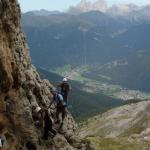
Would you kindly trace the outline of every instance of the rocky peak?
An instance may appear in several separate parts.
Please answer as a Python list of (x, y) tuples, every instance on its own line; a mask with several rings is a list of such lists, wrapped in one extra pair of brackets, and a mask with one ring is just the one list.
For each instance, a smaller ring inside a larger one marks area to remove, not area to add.
[(74, 7), (70, 7), (69, 12), (74, 12), (79, 13), (93, 11), (97, 11), (106, 12), (107, 8), (107, 2), (106, 4), (105, 0), (97, 0), (93, 2), (92, 2), (85, 0), (81, 0), (79, 4), (76, 4), (78, 5)]
[(65, 126), (66, 130), (62, 134), (58, 134), (55, 138), (50, 140), (46, 145), (40, 138), (41, 136), (39, 131), (35, 127), (32, 119), (31, 106), (33, 103), (42, 107), (48, 107), (49, 104), (52, 98), (52, 96), (49, 89), (53, 86), (46, 80), (42, 80), (37, 72), (35, 67), (31, 64), (31, 60), (29, 54), (28, 47), (25, 36), (22, 30), (20, 23), (20, 8), (17, 0), (0, 0), (0, 63), (0, 132), (2, 132), (5, 140), (3, 149), (6, 150), (26, 150), (35, 148), (40, 150), (43, 149), (59, 149), (63, 148), (74, 149), (71, 145), (73, 140), (77, 140), (75, 132), (76, 132), (76, 125), (70, 113), (66, 119)]

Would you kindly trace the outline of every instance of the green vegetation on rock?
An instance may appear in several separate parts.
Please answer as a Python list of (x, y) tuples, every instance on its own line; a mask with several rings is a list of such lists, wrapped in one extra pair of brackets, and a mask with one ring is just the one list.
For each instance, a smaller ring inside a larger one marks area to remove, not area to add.
[(147, 141), (141, 141), (131, 140), (127, 138), (108, 138), (94, 137), (90, 137), (86, 139), (95, 145), (95, 149), (98, 150), (142, 150), (146, 149), (144, 150), (149, 150), (150, 148), (150, 143)]

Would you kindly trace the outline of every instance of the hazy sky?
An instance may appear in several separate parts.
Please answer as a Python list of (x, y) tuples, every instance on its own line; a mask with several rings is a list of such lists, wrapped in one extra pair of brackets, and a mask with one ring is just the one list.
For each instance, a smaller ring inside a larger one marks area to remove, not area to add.
[[(21, 6), (23, 12), (31, 10), (37, 10), (41, 9), (54, 10), (61, 10), (61, 11), (65, 10), (71, 5), (75, 5), (81, 1), (79, 0), (17, 0), (20, 2)], [(108, 5), (124, 3), (134, 3), (138, 5), (143, 5), (150, 4), (150, 0), (107, 0), (105, 1), (109, 4)], [(91, 1), (96, 1), (94, 0), (88, 0)]]

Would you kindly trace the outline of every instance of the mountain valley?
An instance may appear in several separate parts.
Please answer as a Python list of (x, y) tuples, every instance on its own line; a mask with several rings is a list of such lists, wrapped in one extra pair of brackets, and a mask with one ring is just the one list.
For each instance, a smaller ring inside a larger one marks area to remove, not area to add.
[[(106, 109), (96, 107), (97, 103), (100, 106), (96, 101), (103, 95), (107, 97), (111, 101), (112, 99), (126, 101), (138, 101), (150, 99), (150, 88), (148, 83), (150, 82), (149, 73), (150, 55), (149, 51), (150, 47), (148, 39), (150, 34), (150, 20), (139, 19), (137, 20), (130, 20), (126, 19), (126, 16), (112, 16), (108, 13), (97, 11), (84, 12), (79, 14), (63, 13), (59, 12), (47, 12), (41, 9), (41, 16), (38, 12), (33, 12), (22, 14), (22, 23), (25, 30), (31, 51), (32, 61), (37, 67), (42, 68), (49, 74), (49, 71), (54, 73), (60, 75), (59, 79), (54, 79), (54, 81), (60, 82), (63, 76), (65, 76), (77, 82), (71, 82), (72, 86), (78, 91), (70, 97), (72, 106), (84, 107), (85, 103), (84, 99), (89, 99), (86, 104), (88, 103), (87, 109), (88, 107), (93, 106), (93, 113), (88, 114), (86, 110), (79, 111), (84, 114), (82, 118), (86, 118), (92, 115), (102, 112)], [(81, 101), (78, 106), (78, 104), (73, 103), (74, 98)], [(92, 106), (90, 100), (95, 99), (94, 105)], [(75, 112), (75, 116), (79, 116), (81, 115)], [(148, 10), (146, 6), (144, 10)], [(127, 102), (120, 103), (121, 105)], [(78, 95), (85, 95), (81, 97)], [(135, 13), (139, 15), (139, 12)], [(82, 94), (76, 94), (82, 92)]]

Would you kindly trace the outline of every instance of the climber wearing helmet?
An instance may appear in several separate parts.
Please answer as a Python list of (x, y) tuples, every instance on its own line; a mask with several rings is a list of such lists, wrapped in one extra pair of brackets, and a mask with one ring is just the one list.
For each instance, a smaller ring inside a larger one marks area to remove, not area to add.
[(60, 88), (61, 92), (62, 95), (64, 100), (66, 103), (67, 104), (68, 99), (68, 95), (71, 88), (68, 82), (68, 79), (67, 78), (63, 78), (62, 83), (57, 86)]
[(53, 99), (50, 105), (51, 106), (55, 101), (56, 105), (56, 119), (57, 119), (55, 123), (60, 123), (59, 114), (63, 115), (62, 116), (61, 126), (60, 127), (64, 126), (63, 125), (64, 119), (65, 119), (67, 114), (66, 107), (67, 106), (65, 101), (64, 100), (62, 95), (56, 90), (52, 89), (51, 92), (53, 96)]
[(33, 107), (32, 110), (33, 108), (33, 113), (31, 114), (34, 114), (34, 118), (35, 120), (35, 115), (38, 120), (36, 122), (36, 126), (40, 127), (40, 128), (44, 129), (43, 137), (41, 137), (45, 140), (48, 140), (49, 131), (53, 134), (53, 138), (56, 134), (56, 131), (54, 130), (52, 126), (53, 126), (52, 120), (47, 109), (42, 109), (42, 108), (38, 106), (39, 107)]
[(63, 82), (67, 82), (68, 81), (67, 78), (63, 78)]

